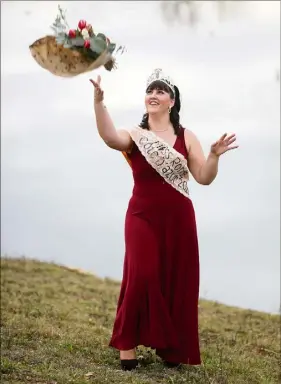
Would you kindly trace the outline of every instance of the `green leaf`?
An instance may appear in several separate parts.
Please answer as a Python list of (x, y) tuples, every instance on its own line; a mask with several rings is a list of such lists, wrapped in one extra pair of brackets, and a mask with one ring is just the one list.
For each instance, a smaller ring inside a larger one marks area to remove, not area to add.
[(99, 54), (100, 54), (106, 49), (107, 45), (105, 41), (101, 38), (96, 36), (97, 37), (92, 37), (90, 40), (90, 46), (91, 50)]
[(107, 48), (108, 51), (112, 54), (116, 47), (116, 44), (112, 43), (109, 43), (108, 47)]
[(59, 4), (58, 7), (60, 13), (60, 17), (64, 22), (65, 24), (64, 26), (65, 30), (67, 26), (69, 28), (68, 24), (66, 20), (65, 13), (66, 15), (66, 11), (61, 8)]
[(96, 37), (99, 38), (103, 39), (106, 43), (106, 39), (107, 39), (105, 35), (101, 33), (98, 33)]
[(55, 20), (54, 25), (58, 25), (57, 26), (61, 24), (61, 20), (60, 16), (57, 16)]
[(120, 50), (121, 52), (121, 54), (123, 54), (125, 50), (125, 47), (123, 46), (119, 46), (116, 52), (117, 54)]
[(79, 37), (71, 38), (72, 45), (81, 47), (84, 46), (84, 41), (83, 37), (77, 36)]
[(69, 28), (65, 18), (65, 12), (58, 6), (59, 11), (60, 15), (57, 15), (55, 20), (51, 27), (55, 33), (56, 36), (61, 33), (65, 33), (67, 29), (68, 28)]
[(57, 33), (57, 28), (53, 26), (51, 26), (51, 28), (55, 33), (56, 35)]
[(99, 54), (95, 52), (90, 49), (88, 49), (85, 53), (88, 57), (94, 60), (96, 60), (99, 56)]
[(59, 44), (64, 44), (68, 37), (65, 33), (61, 32), (62, 33), (58, 33), (56, 37), (56, 42)]
[(64, 43), (64, 48), (72, 48), (73, 47), (71, 43), (67, 41), (68, 42)]

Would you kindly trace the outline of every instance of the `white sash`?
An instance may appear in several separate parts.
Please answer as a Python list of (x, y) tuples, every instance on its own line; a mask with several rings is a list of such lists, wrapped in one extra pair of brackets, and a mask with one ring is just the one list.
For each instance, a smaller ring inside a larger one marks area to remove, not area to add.
[(163, 177), (165, 181), (174, 187), (178, 191), (187, 197), (189, 197), (188, 183), (189, 177), (189, 172), (186, 160), (183, 155), (178, 152), (168, 144), (160, 138), (156, 136), (153, 132), (139, 127), (135, 127), (129, 132), (133, 140), (142, 154), (150, 165)]

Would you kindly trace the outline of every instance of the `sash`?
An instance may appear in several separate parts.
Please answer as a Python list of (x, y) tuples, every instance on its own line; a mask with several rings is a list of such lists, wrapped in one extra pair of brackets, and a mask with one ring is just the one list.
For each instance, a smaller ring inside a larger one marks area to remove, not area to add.
[[(177, 151), (151, 131), (146, 130), (139, 127), (135, 127), (129, 132), (132, 139), (148, 163), (162, 176), (164, 180), (185, 196), (189, 197), (188, 181), (189, 179), (189, 172), (186, 159)], [(126, 152), (122, 152), (129, 165), (131, 166), (131, 160)]]

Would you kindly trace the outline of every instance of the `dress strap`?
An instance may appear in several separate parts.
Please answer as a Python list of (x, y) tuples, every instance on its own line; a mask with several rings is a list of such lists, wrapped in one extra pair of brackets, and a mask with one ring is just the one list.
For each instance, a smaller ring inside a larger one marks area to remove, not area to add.
[(185, 128), (181, 126), (180, 129), (178, 137), (178, 144), (177, 148), (184, 156), (187, 160), (188, 154), (188, 149), (186, 148), (185, 139)]
[(182, 126), (180, 126), (180, 129), (179, 136), (184, 139), (184, 134), (185, 128)]

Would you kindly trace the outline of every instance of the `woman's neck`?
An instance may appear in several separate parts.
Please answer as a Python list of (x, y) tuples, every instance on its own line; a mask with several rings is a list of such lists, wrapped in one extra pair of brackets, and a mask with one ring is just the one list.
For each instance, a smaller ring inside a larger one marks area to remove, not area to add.
[(148, 122), (149, 128), (151, 131), (158, 132), (164, 131), (173, 130), (173, 127), (170, 121), (169, 115), (164, 115), (160, 116), (150, 115), (148, 119)]

